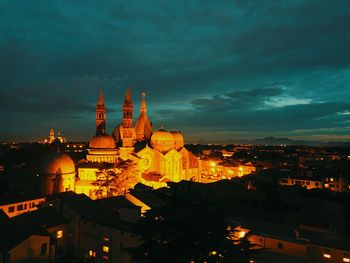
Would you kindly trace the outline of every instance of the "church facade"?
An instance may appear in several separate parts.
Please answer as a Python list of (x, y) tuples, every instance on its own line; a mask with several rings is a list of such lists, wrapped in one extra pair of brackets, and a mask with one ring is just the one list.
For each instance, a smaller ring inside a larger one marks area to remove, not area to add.
[(192, 153), (185, 148), (183, 135), (178, 131), (168, 131), (164, 129), (153, 131), (152, 125), (148, 117), (147, 112), (145, 93), (142, 92), (140, 112), (135, 125), (133, 117), (134, 109), (130, 89), (126, 91), (125, 99), (122, 108), (122, 116), (121, 123), (114, 128), (111, 135), (106, 134), (106, 127), (107, 115), (102, 90), (100, 92), (96, 107), (96, 119), (95, 117), (96, 130), (95, 135), (90, 139), (87, 151), (86, 158), (76, 163), (76, 179), (73, 185), (70, 177), (69, 190), (73, 190), (78, 193), (83, 193), (93, 198), (97, 188), (96, 183), (97, 175), (102, 168), (107, 163), (111, 164), (113, 168), (109, 168), (118, 174), (118, 163), (125, 161), (133, 164), (136, 175), (134, 180), (126, 187), (133, 187), (133, 185), (139, 182), (155, 188), (164, 187), (168, 181), (178, 182), (182, 180), (189, 180), (200, 181), (201, 171), (201, 161)]

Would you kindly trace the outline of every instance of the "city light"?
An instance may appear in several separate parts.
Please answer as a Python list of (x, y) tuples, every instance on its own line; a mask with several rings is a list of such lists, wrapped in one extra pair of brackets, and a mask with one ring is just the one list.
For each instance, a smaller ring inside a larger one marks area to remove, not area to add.
[(109, 252), (109, 247), (107, 246), (103, 246), (103, 252), (109, 253), (107, 252)]
[(331, 255), (327, 253), (324, 253), (323, 256), (325, 258), (329, 258), (327, 259), (331, 258)]
[(244, 231), (240, 231), (239, 234), (239, 238), (244, 238), (246, 234), (246, 232)]
[(63, 237), (63, 230), (61, 230), (57, 231), (56, 239), (57, 238), (58, 239)]

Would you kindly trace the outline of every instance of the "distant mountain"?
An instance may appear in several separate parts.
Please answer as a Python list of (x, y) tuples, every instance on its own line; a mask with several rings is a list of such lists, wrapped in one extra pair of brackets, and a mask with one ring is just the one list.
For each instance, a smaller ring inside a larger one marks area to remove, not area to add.
[(251, 144), (275, 145), (295, 145), (316, 146), (333, 146), (350, 147), (350, 142), (329, 142), (313, 141), (295, 140), (287, 138), (266, 137), (265, 138), (261, 138), (250, 141)]

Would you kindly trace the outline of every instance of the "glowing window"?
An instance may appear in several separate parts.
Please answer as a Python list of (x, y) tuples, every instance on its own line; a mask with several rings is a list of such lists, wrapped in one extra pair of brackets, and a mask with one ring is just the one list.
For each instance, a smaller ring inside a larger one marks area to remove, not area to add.
[(109, 253), (107, 252), (109, 252), (109, 247), (107, 246), (103, 246), (103, 252)]
[(96, 257), (96, 252), (92, 250), (89, 250), (89, 256), (92, 257)]
[(239, 238), (244, 238), (246, 234), (245, 231), (240, 231), (239, 234)]
[(63, 236), (63, 230), (59, 230), (58, 232), (57, 230), (57, 236), (56, 234), (57, 239), (64, 237)]
[(323, 256), (325, 258), (331, 258), (331, 255), (327, 253), (324, 253)]
[(329, 259), (331, 258), (331, 255), (329, 249), (324, 249), (323, 257)]
[(343, 260), (343, 262), (350, 262), (350, 258), (348, 258), (344, 257)]
[(103, 240), (103, 241), (108, 242), (109, 242), (109, 238), (108, 237), (104, 237)]

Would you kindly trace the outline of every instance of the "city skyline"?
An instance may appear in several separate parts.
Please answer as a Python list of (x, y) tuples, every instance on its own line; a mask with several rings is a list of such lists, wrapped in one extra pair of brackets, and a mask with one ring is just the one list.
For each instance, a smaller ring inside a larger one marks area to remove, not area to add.
[(346, 1), (316, 1), (248, 2), (242, 1), (214, 3), (208, 1), (174, 2), (105, 2), (101, 5), (92, 1), (77, 4), (66, 2), (27, 2), (5, 1), (1, 4), (0, 43), (1, 115), (0, 141), (42, 141), (51, 128), (61, 132), (68, 140), (87, 141), (93, 136), (95, 127), (95, 106), (100, 88), (103, 89), (107, 110), (107, 133), (111, 133), (114, 127), (121, 122), (125, 90), (130, 86), (134, 107), (134, 116), (138, 116), (141, 102), (141, 92), (146, 91), (148, 115), (153, 124), (153, 131), (163, 127), (170, 130), (182, 130), (188, 142), (226, 142), (270, 136), (316, 141), (350, 141), (350, 91), (350, 37), (348, 30), (350, 4)]

